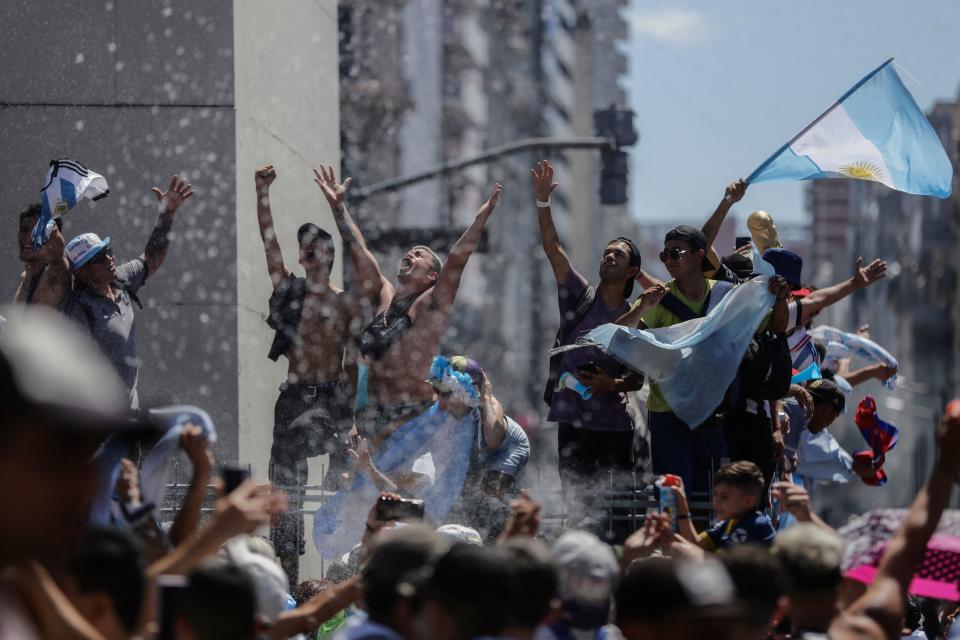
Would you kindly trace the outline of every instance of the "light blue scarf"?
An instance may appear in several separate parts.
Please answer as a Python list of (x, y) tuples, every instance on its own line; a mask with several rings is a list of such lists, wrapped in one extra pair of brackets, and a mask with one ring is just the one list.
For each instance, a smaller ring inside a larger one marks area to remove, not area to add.
[(741, 361), (754, 334), (773, 304), (775, 298), (768, 290), (768, 281), (774, 274), (773, 267), (754, 251), (754, 268), (759, 276), (733, 288), (706, 316), (667, 327), (649, 330), (632, 329), (614, 324), (604, 324), (590, 331), (579, 344), (554, 350), (550, 354), (592, 344), (632, 369), (645, 373), (650, 380), (657, 382), (664, 397), (676, 416), (693, 428), (703, 423), (721, 402), (728, 387), (735, 378)]

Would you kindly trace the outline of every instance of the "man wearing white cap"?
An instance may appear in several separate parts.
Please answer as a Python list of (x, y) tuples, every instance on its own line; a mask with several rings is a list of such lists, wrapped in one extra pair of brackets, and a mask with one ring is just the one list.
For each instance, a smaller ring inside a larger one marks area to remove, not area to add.
[(177, 208), (193, 193), (190, 184), (174, 175), (167, 192), (163, 192), (157, 187), (151, 189), (161, 203), (162, 211), (142, 254), (135, 259), (116, 265), (109, 237), (102, 240), (96, 233), (83, 233), (66, 244), (65, 251), (70, 270), (75, 278), (74, 288), (65, 298), (61, 307), (64, 313), (82, 327), (87, 329), (117, 370), (129, 393), (131, 407), (138, 408), (137, 385), (139, 363), (137, 358), (133, 301), (143, 308), (135, 294), (150, 275), (156, 271), (164, 260), (169, 244), (169, 234)]

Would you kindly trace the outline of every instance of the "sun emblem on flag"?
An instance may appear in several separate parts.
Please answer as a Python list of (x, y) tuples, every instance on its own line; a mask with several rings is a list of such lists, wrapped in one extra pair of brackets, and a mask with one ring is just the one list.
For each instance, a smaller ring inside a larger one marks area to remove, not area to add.
[(862, 180), (875, 181), (881, 181), (883, 178), (883, 172), (877, 165), (867, 162), (857, 162), (840, 168), (839, 173), (845, 177)]

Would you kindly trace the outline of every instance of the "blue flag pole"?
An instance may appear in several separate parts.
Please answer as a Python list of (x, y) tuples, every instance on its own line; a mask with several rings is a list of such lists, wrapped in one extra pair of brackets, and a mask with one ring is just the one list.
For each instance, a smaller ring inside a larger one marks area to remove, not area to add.
[(824, 119), (827, 115), (864, 84), (889, 64), (895, 60), (891, 57), (865, 76), (833, 103), (815, 119), (780, 147), (747, 177), (745, 181), (747, 185), (751, 184), (754, 179), (761, 173), (781, 154), (802, 136)]

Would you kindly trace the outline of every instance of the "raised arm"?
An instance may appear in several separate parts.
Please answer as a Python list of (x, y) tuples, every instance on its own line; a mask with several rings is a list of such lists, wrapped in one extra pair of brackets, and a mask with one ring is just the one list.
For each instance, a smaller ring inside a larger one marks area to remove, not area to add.
[(536, 197), (538, 222), (544, 250), (554, 272), (557, 282), (562, 285), (571, 269), (571, 264), (569, 258), (559, 243), (559, 237), (553, 221), (550, 206), (550, 195), (559, 184), (553, 180), (554, 172), (553, 168), (545, 159), (535, 166), (531, 171), (534, 193)]
[(487, 201), (480, 207), (473, 222), (454, 245), (440, 271), (431, 295), (432, 303), (435, 308), (446, 308), (453, 304), (458, 290), (462, 273), (470, 257), (477, 247), (488, 219), (497, 206), (502, 190), (502, 186), (496, 182)]
[[(880, 563), (877, 574), (864, 595), (851, 605), (850, 612), (867, 615), (884, 627), (889, 637), (898, 637), (907, 591), (918, 565), (925, 555), (927, 544), (938, 526), (941, 516), (949, 501), (951, 490), (960, 468), (960, 415), (947, 413), (941, 421), (938, 433), (939, 449), (933, 470), (927, 483), (920, 491), (896, 534), (890, 543)], [(959, 403), (955, 401), (948, 404), (948, 412)]]
[(210, 443), (199, 426), (189, 425), (181, 436), (180, 445), (186, 453), (193, 467), (192, 478), (186, 494), (169, 532), (170, 542), (177, 547), (195, 535), (199, 527), (201, 512), (214, 461), (210, 448)]
[(503, 443), (507, 436), (506, 419), (502, 404), (494, 397), (487, 392), (482, 399), (484, 405), (483, 436), (485, 443), (490, 449), (494, 449), (498, 447)]
[(378, 490), (392, 494), (402, 494), (408, 496), (412, 496), (425, 477), (421, 474), (414, 472), (407, 472), (399, 471), (389, 476), (378, 469), (373, 461), (369, 446), (365, 440), (361, 440), (356, 449), (348, 449), (348, 453), (354, 460), (357, 469), (366, 473), (368, 477), (374, 484)]
[(633, 328), (638, 328), (642, 317), (645, 313), (657, 305), (663, 298), (668, 291), (667, 287), (658, 282), (644, 291), (630, 309), (616, 320), (616, 324)]
[(885, 261), (877, 258), (866, 267), (862, 267), (862, 258), (858, 257), (856, 261), (854, 276), (835, 285), (812, 292), (802, 300), (802, 312), (801, 321), (803, 325), (808, 324), (819, 311), (850, 295), (855, 291), (871, 285), (885, 277), (887, 265)]
[(787, 329), (789, 322), (789, 309), (786, 301), (790, 293), (790, 286), (783, 277), (775, 276), (770, 279), (768, 286), (768, 291), (776, 297), (769, 320), (768, 327), (771, 330), (780, 333), (784, 333)]
[(176, 212), (185, 200), (193, 195), (192, 185), (177, 176), (173, 176), (167, 191), (163, 192), (157, 187), (153, 187), (151, 190), (157, 198), (160, 206), (160, 213), (155, 227), (149, 237), (144, 250), (140, 257), (147, 267), (147, 276), (152, 276), (164, 261), (170, 243), (170, 233)]
[(43, 259), (47, 266), (41, 277), (33, 296), (33, 303), (47, 306), (58, 309), (71, 284), (71, 277), (69, 271), (69, 266), (64, 253), (64, 238), (58, 229), (54, 228), (47, 243), (41, 249)]
[(720, 258), (713, 246), (726, 216), (733, 205), (742, 199), (747, 188), (746, 181), (742, 178), (736, 182), (732, 183), (726, 187), (725, 194), (712, 215), (704, 224), (701, 230), (707, 238), (708, 258), (715, 268), (720, 266)]
[[(377, 306), (383, 298), (392, 296), (392, 285), (382, 272), (375, 257), (368, 248), (361, 233), (344, 204), (346, 194), (353, 179), (348, 177), (343, 183), (337, 183), (333, 166), (322, 167), (314, 170), (315, 180), (330, 205), (336, 225), (343, 241), (349, 248), (349, 253), (361, 287), (361, 293)], [(386, 289), (387, 295), (383, 295)]]
[(166, 556), (149, 565), (146, 572), (150, 578), (165, 574), (186, 574), (193, 570), (203, 559), (217, 552), (222, 545), (235, 536), (253, 532), (269, 523), (271, 514), (287, 511), (285, 494), (274, 494), (270, 485), (258, 486), (248, 479), (233, 492), (219, 499), (214, 514), (197, 535), (189, 538)]
[(897, 374), (897, 368), (887, 366), (881, 363), (872, 365), (869, 365), (859, 369), (851, 371), (848, 369), (844, 372), (837, 372), (852, 386), (856, 386), (869, 380), (874, 379), (883, 382)]
[(274, 290), (289, 277), (290, 271), (285, 267), (280, 246), (276, 236), (276, 231), (273, 221), (269, 195), (270, 187), (278, 175), (272, 165), (267, 165), (255, 171), (255, 179), (257, 198), (257, 215), (260, 232), (266, 256), (267, 265)]

